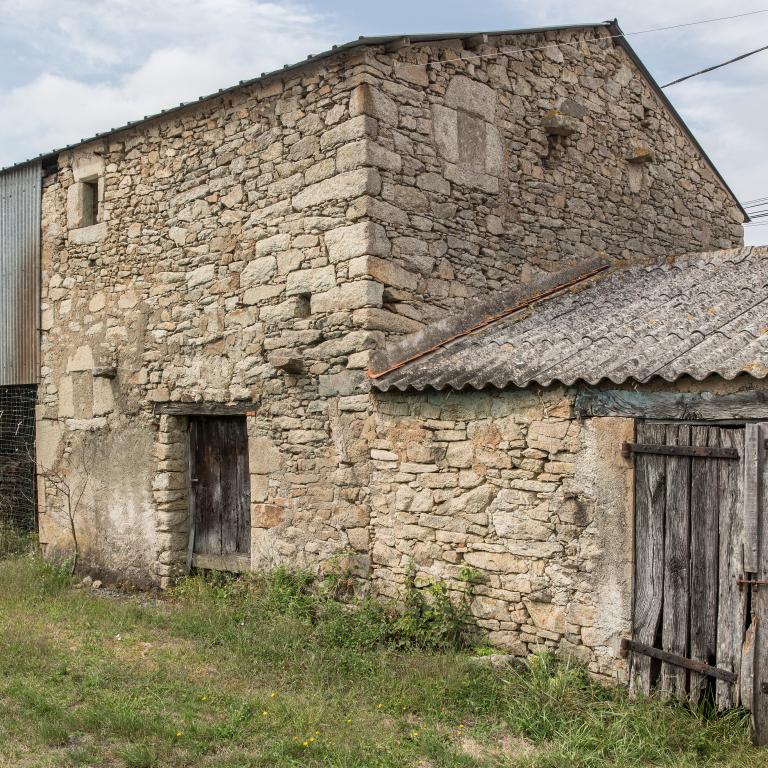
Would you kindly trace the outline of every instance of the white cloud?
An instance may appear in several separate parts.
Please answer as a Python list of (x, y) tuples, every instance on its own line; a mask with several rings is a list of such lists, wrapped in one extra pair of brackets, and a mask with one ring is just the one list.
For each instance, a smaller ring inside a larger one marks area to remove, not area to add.
[[(82, 0), (0, 0), (0, 14), (4, 19), (4, 56), (11, 58), (16, 52), (28, 61), (36, 58), (45, 64), (23, 84), (0, 91), (0, 166), (6, 165), (189, 100), (303, 58), (309, 53), (327, 49), (334, 37), (329, 21), (300, 5), (249, 0), (108, 0), (98, 3)], [(8, 41), (21, 50), (14, 51)]]

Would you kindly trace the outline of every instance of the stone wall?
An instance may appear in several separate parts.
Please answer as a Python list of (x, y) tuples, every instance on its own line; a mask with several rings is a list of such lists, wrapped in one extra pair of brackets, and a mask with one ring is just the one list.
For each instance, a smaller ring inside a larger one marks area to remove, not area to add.
[[(734, 208), (686, 139), (667, 117), (623, 53), (605, 42), (555, 62), (551, 53), (515, 54), (507, 50), (545, 41), (542, 36), (491, 39), (491, 48), (465, 50), (457, 40), (398, 49), (360, 48), (317, 61), (59, 154), (57, 170), (45, 179), (43, 195), (42, 377), (38, 427), (49, 439), (40, 454), (79, 483), (83, 475), (70, 459), (73, 445), (97, 445), (102, 456), (93, 483), (111, 492), (95, 495), (80, 516), (86, 559), (93, 567), (165, 585), (184, 564), (186, 489), (182, 487), (186, 445), (183, 420), (155, 416), (156, 402), (248, 402), (254, 568), (281, 562), (315, 568), (342, 550), (360, 578), (370, 575), (372, 471), (370, 442), (377, 430), (366, 373), (370, 352), (389, 336), (414, 330), (433, 315), (463, 306), (466, 299), (601, 250), (616, 258), (736, 244), (740, 240)], [(40, 520), (43, 541), (63, 548), (67, 536), (56, 501), (43, 491)], [(552, 143), (542, 125), (547, 109), (576, 126), (569, 137)], [(630, 164), (624, 155), (643, 141), (656, 151), (656, 163)]]
[[(120, 453), (121, 469), (100, 468), (98, 481), (111, 487), (113, 495), (81, 511), (85, 563), (130, 579), (167, 582), (185, 561), (184, 428), (180, 421), (152, 415), (155, 402), (253, 402), (250, 420), (253, 521), (258, 525), (272, 516), (295, 517), (295, 540), (289, 536), (274, 552), (298, 565), (312, 565), (347, 545), (346, 522), (354, 515), (357, 528), (367, 523), (358, 501), (366, 493), (365, 450), (360, 438), (361, 403), (357, 385), (366, 378), (367, 351), (383, 341), (383, 333), (370, 329), (368, 313), (380, 311), (382, 287), (362, 274), (349, 274), (349, 261), (367, 252), (370, 225), (347, 212), (351, 200), (380, 188), (376, 169), (354, 166), (344, 154), (370, 122), (350, 114), (350, 93), (368, 65), (349, 56), (227, 96), (59, 155), (57, 172), (45, 179), (43, 198), (42, 382), (38, 424), (49, 440), (41, 449), (49, 468), (68, 472), (78, 484), (84, 476), (68, 458), (70, 442), (94, 442), (109, 456), (133, 434), (135, 450)], [(43, 540), (53, 548), (66, 546), (68, 534), (57, 502), (50, 497), (40, 511)], [(82, 183), (98, 178), (98, 222), (83, 227)], [(112, 537), (124, 537), (123, 547), (99, 545)]]
[[(470, 608), (492, 643), (522, 656), (545, 648), (583, 661), (595, 675), (625, 682), (627, 668), (619, 656), (619, 640), (631, 633), (634, 540), (633, 460), (621, 457), (621, 443), (634, 440), (634, 419), (609, 417), (576, 418), (572, 408), (579, 389), (555, 386), (549, 388), (376, 394), (376, 427), (371, 440), (371, 529), (372, 585), (377, 592), (395, 598), (401, 595), (408, 570), (416, 567), (418, 584), (445, 581), (457, 596), (464, 592), (467, 568), (480, 577)], [(768, 383), (743, 375), (729, 382), (714, 377), (698, 382), (684, 377), (673, 384), (660, 380), (641, 386), (642, 391), (726, 393), (766, 388)], [(640, 385), (626, 384), (635, 392)]]
[[(743, 244), (742, 213), (622, 47), (605, 38), (606, 29), (584, 29), (523, 36), (490, 36), (486, 42), (447, 40), (401, 48), (395, 56), (380, 52), (372, 56), (378, 74), (372, 87), (362, 85), (355, 94), (357, 109), (378, 120), (368, 160), (380, 170), (381, 194), (365, 206), (371, 220), (383, 226), (392, 248), (388, 259), (370, 258), (367, 271), (384, 284), (384, 306), (417, 323), (461, 306), (467, 296), (497, 291), (528, 280), (537, 269), (551, 271), (598, 254), (614, 259), (668, 256), (686, 252), (735, 247)], [(549, 41), (561, 45), (516, 54), (518, 49), (541, 48)]]
[(377, 590), (394, 598), (399, 595), (411, 562), (416, 566), (419, 581), (443, 580), (461, 592), (467, 567), (481, 577), (470, 608), (492, 643), (521, 656), (548, 647), (584, 660), (595, 674), (623, 676), (623, 665), (617, 657), (619, 639), (628, 631), (630, 621), (632, 544), (631, 463), (621, 458), (620, 443), (633, 438), (633, 419), (596, 418), (581, 422), (572, 417), (573, 390), (555, 388), (548, 390), (380, 395), (375, 438), (371, 442), (374, 469), (372, 481), (372, 540), (373, 579)]

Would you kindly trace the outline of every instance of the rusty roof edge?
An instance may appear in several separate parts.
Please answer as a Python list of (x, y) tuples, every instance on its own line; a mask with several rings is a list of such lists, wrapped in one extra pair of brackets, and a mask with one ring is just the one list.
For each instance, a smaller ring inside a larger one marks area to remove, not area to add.
[(434, 42), (445, 40), (468, 39), (484, 34), (491, 36), (520, 35), (601, 27), (609, 28), (614, 22), (607, 20), (600, 22), (543, 26), (505, 30), (378, 36), (361, 36), (356, 40), (333, 46), (329, 49), (317, 54), (310, 54), (307, 58), (253, 78), (242, 80), (231, 86), (219, 89), (214, 92), (143, 117), (112, 129), (103, 131), (83, 139), (0, 168), (1, 173), (37, 160), (42, 161), (44, 165), (54, 159), (60, 154), (91, 142), (103, 139), (124, 131), (140, 127), (155, 120), (167, 117), (194, 106), (227, 95), (240, 89), (255, 85), (308, 66), (317, 62), (360, 47), (384, 45), (402, 39), (408, 39), (411, 43)]
[(615, 44), (621, 46), (650, 85), (659, 99), (683, 132), (692, 143), (725, 191), (735, 203), (744, 217), (744, 223), (751, 221), (750, 217), (734, 192), (719, 171), (716, 166), (672, 103), (630, 44), (620, 27), (617, 19), (613, 19), (607, 26)]
[(611, 265), (603, 257), (593, 257), (576, 266), (553, 273), (543, 273), (525, 286), (496, 294), (492, 297), (478, 300), (458, 315), (451, 315), (432, 323), (425, 328), (401, 338), (373, 353), (368, 372), (369, 379), (379, 379), (387, 374), (434, 352), (449, 342), (487, 326), (532, 303), (579, 284), (606, 271)]

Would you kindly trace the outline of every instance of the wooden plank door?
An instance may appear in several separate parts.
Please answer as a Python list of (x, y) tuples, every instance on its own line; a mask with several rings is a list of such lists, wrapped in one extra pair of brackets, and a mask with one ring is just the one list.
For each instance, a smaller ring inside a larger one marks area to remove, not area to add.
[(192, 564), (197, 567), (221, 570), (247, 570), (250, 563), (250, 481), (248, 469), (248, 453), (246, 419), (240, 416), (222, 417), (195, 417), (190, 420), (190, 470), (192, 518)]
[[(691, 535), (690, 526), (691, 461), (685, 456), (662, 457), (666, 465), (665, 514), (665, 533), (663, 559), (663, 578), (667, 594), (664, 604), (662, 627), (662, 648), (685, 657), (688, 653), (689, 635), (688, 615), (689, 609)], [(687, 693), (687, 671), (683, 668), (664, 662), (661, 669), (660, 690), (671, 697), (685, 697)], [(687, 425), (662, 427), (666, 433), (666, 443), (674, 445), (688, 445), (691, 441), (691, 428)]]
[[(690, 562), (691, 566), (690, 599), (690, 647), (689, 658), (715, 666), (717, 661), (719, 552), (718, 528), (719, 524), (719, 495), (718, 480), (720, 459), (691, 458), (690, 526), (691, 536)], [(691, 430), (692, 445), (717, 447), (719, 443), (719, 427), (695, 426)], [(689, 682), (689, 698), (696, 703), (704, 697), (710, 678), (692, 671)]]
[(666, 695), (684, 697), (696, 702), (706, 699), (720, 710), (741, 706), (752, 711), (754, 742), (768, 745), (768, 498), (768, 423), (747, 423), (744, 427), (650, 423), (637, 424), (637, 443), (624, 449), (635, 454), (635, 584), (632, 638), (623, 645), (632, 652), (631, 688), (645, 693), (657, 688)]
[(746, 592), (738, 585), (743, 570), (743, 524), (744, 428), (713, 425), (689, 425), (682, 423), (641, 422), (637, 426), (637, 440), (632, 449), (635, 453), (635, 574), (631, 674), (632, 690), (646, 693), (658, 688), (666, 696), (684, 697), (696, 702), (706, 698), (722, 709), (739, 705), (741, 698), (738, 676), (741, 672), (747, 603)]
[[(661, 624), (664, 599), (664, 533), (666, 500), (666, 468), (665, 455), (645, 454), (636, 459), (635, 486), (635, 584), (633, 622), (633, 639), (651, 646), (657, 645)], [(652, 658), (635, 653), (632, 658), (631, 677), (633, 690), (649, 694), (657, 676)], [(662, 424), (644, 424), (638, 426), (637, 440), (653, 445), (666, 443), (666, 427)], [(667, 632), (667, 641), (675, 643)]]

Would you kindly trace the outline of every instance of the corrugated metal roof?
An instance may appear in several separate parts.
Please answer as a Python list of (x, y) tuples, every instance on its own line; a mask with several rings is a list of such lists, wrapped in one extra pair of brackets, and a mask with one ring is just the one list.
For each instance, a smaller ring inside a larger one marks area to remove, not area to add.
[(0, 386), (37, 384), (39, 377), (40, 247), (42, 165), (37, 161), (0, 174)]
[[(558, 25), (489, 31), (373, 36), (362, 36), (355, 40), (331, 48), (318, 54), (310, 55), (304, 60), (261, 75), (257, 77), (241, 81), (235, 85), (161, 111), (112, 129), (98, 133), (74, 143), (41, 154), (36, 158), (47, 164), (62, 152), (92, 141), (110, 136), (121, 131), (138, 127), (150, 121), (168, 116), (196, 104), (207, 101), (303, 67), (313, 62), (334, 56), (341, 52), (364, 46), (378, 46), (402, 40), (410, 43), (433, 42), (443, 40), (467, 40), (481, 36), (510, 36), (593, 28), (607, 28), (616, 45), (623, 47), (629, 56), (652, 87), (656, 94), (682, 130), (697, 149), (724, 189), (738, 206), (746, 221), (750, 220), (748, 214), (714, 164), (646, 67), (627, 41), (616, 19), (607, 21), (583, 24)], [(13, 168), (31, 161), (26, 160), (8, 167)]]
[(671, 382), (686, 374), (700, 380), (714, 374), (729, 379), (744, 373), (760, 379), (768, 375), (768, 247), (747, 247), (739, 249), (688, 255), (657, 263), (597, 268), (590, 264), (580, 277), (574, 271), (547, 276), (526, 292), (516, 291), (470, 313), (466, 318), (446, 321), (388, 348), (372, 365), (371, 377), (377, 389), (471, 388), (542, 385), (558, 382), (569, 385), (579, 380), (594, 385), (605, 378), (617, 384), (631, 379), (642, 383), (658, 376)]

